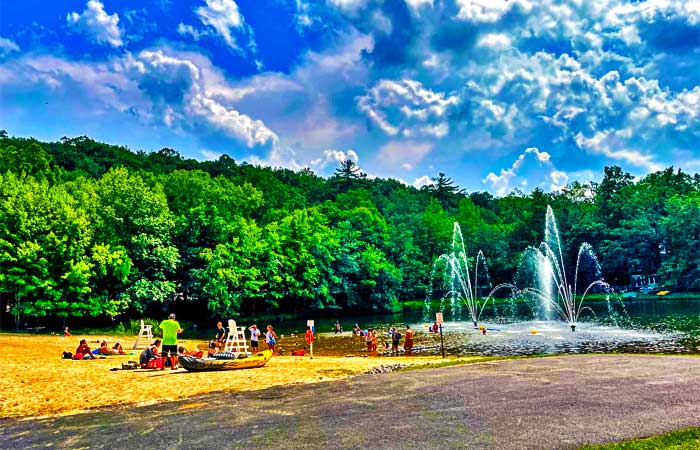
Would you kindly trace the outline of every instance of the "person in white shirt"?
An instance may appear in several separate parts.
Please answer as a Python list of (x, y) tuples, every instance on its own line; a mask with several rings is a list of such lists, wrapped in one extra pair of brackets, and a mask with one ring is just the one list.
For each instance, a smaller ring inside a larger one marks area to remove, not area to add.
[(254, 353), (259, 351), (259, 338), (261, 334), (260, 330), (257, 328), (256, 324), (254, 324), (248, 329), (251, 333), (251, 351)]

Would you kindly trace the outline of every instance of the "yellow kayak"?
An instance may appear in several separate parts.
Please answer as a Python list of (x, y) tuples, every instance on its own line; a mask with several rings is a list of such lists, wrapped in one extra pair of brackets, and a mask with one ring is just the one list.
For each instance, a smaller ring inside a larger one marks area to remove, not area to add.
[(238, 357), (229, 359), (217, 358), (198, 358), (190, 356), (179, 356), (178, 360), (180, 365), (189, 371), (203, 371), (232, 370), (241, 369), (262, 367), (271, 359), (272, 355), (271, 350), (266, 350), (254, 355), (248, 356), (239, 355)]

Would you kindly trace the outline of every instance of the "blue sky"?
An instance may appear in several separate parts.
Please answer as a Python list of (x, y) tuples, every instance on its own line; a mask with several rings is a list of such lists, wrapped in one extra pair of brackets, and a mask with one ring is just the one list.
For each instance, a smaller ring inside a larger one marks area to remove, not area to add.
[(554, 0), (177, 0), (75, 0), (56, 2), (29, 0), (0, 3), (0, 127), (15, 135), (50, 140), (80, 135), (148, 151), (168, 147), (199, 160), (218, 158), (224, 152), (238, 160), (297, 169), (307, 167), (324, 176), (331, 174), (341, 159), (352, 158), (370, 176), (391, 177), (419, 187), (442, 171), (468, 190), (486, 190), (502, 196), (516, 189), (554, 191), (573, 181), (600, 180), (604, 165), (619, 165), (636, 177), (672, 165), (691, 173), (700, 172), (700, 3), (687, 1)]

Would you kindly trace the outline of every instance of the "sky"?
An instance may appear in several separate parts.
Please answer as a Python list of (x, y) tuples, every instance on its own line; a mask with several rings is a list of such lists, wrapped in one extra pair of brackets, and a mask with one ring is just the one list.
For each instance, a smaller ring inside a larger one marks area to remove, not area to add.
[(0, 1), (0, 127), (12, 135), (48, 140), (87, 135), (97, 140), (150, 152), (169, 147), (188, 157), (206, 161), (227, 154), (239, 161), (296, 169), (309, 168), (323, 177), (332, 174), (342, 160), (351, 159), (371, 177), (394, 178), (419, 188), (442, 171), (462, 188), (506, 195), (516, 189), (555, 191), (574, 181), (601, 181), (604, 166), (617, 165), (637, 178), (672, 165), (692, 174), (700, 171), (700, 1), (665, 0), (319, 0), (63, 0)]

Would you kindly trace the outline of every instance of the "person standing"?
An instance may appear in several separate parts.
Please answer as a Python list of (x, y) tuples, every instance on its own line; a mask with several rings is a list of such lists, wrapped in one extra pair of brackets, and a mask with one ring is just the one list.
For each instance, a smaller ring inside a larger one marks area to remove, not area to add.
[(168, 319), (161, 322), (159, 328), (163, 331), (162, 350), (161, 354), (163, 366), (161, 370), (165, 368), (166, 361), (169, 357), (171, 365), (171, 370), (175, 370), (177, 362), (177, 336), (183, 331), (176, 319), (176, 315), (171, 313), (168, 317)]
[(251, 352), (256, 354), (259, 350), (259, 338), (261, 334), (260, 330), (258, 329), (256, 324), (254, 324), (248, 328), (251, 334)]
[(394, 356), (398, 356), (398, 349), (401, 337), (401, 334), (398, 329), (393, 328), (393, 332), (391, 335), (391, 343), (392, 341), (391, 354)]
[(215, 338), (217, 348), (221, 349), (224, 345), (224, 341), (226, 340), (226, 334), (227, 336), (226, 330), (222, 323), (223, 322), (218, 322), (217, 325), (217, 330)]
[(265, 336), (268, 347), (272, 352), (273, 356), (274, 355), (276, 342), (277, 338), (278, 338), (271, 325), (267, 325), (267, 331)]
[(411, 355), (412, 353), (413, 344), (414, 332), (409, 325), (406, 325), (405, 337), (404, 346), (405, 354), (407, 355)]

